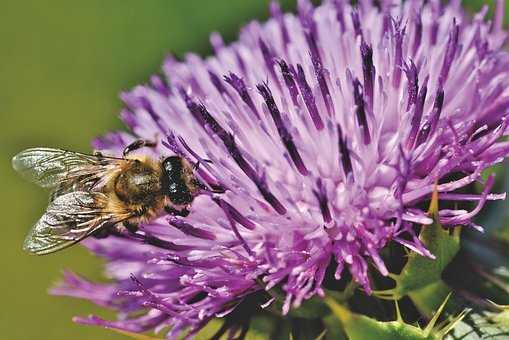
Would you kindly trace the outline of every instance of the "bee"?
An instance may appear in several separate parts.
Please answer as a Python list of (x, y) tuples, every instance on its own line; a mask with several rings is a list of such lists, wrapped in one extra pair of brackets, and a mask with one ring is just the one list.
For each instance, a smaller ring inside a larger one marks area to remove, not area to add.
[(194, 173), (195, 167), (181, 156), (171, 156), (158, 161), (147, 156), (131, 155), (132, 151), (145, 146), (155, 146), (154, 143), (138, 140), (126, 147), (121, 158), (105, 156), (97, 152), (92, 155), (51, 148), (32, 148), (21, 152), (12, 158), (13, 168), (26, 178), (42, 187), (52, 190), (46, 211), (31, 230), (25, 239), (23, 249), (33, 254), (42, 255), (52, 253), (71, 246), (92, 235), (98, 238), (107, 237), (110, 231), (118, 231), (123, 227), (135, 234), (139, 225), (165, 213), (187, 217), (192, 201), (205, 186), (199, 182)]

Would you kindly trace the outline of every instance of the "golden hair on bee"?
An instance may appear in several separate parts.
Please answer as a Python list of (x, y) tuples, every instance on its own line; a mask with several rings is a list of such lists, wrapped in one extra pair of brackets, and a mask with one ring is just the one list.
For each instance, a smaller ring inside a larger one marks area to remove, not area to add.
[(122, 158), (107, 156), (97, 153), (90, 155), (57, 149), (45, 148), (28, 149), (15, 156), (12, 161), (13, 167), (25, 177), (43, 187), (51, 189), (50, 202), (45, 212), (25, 239), (24, 249), (32, 253), (41, 255), (51, 253), (72, 245), (89, 236), (102, 237), (109, 235), (109, 232), (122, 232), (121, 224), (132, 233), (136, 233), (139, 223), (143, 223), (166, 213), (183, 216), (187, 216), (191, 203), (204, 187), (194, 175), (194, 167), (181, 156), (170, 156), (161, 160), (155, 160), (147, 156), (131, 155), (132, 151), (144, 146), (154, 146), (150, 143), (139, 139), (125, 148)]
[(126, 161), (118, 167), (104, 189), (109, 198), (107, 209), (114, 214), (121, 214), (124, 212), (129, 212), (131, 216), (124, 221), (124, 223), (134, 227), (136, 225), (147, 221), (161, 214), (165, 204), (165, 199), (162, 192), (161, 183), (162, 172), (161, 165), (148, 156), (140, 155), (126, 157)]

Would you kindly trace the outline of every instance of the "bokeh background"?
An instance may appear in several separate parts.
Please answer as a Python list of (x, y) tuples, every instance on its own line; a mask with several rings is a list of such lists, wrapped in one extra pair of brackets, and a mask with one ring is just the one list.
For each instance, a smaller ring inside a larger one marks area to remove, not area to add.
[[(90, 139), (111, 130), (123, 128), (117, 116), (122, 104), (117, 96), (121, 91), (147, 81), (150, 75), (158, 71), (164, 56), (170, 52), (180, 57), (189, 50), (204, 55), (211, 53), (208, 38), (211, 31), (219, 31), (227, 41), (233, 40), (242, 25), (253, 19), (265, 19), (268, 15), (268, 0), (216, 0), (212, 1), (202, 0), (92, 0), (80, 1), (0, 0), (0, 274), (0, 339), (53, 339), (123, 339), (120, 335), (106, 330), (72, 324), (72, 316), (94, 313), (104, 316), (113, 316), (87, 302), (68, 298), (54, 297), (47, 294), (48, 288), (56, 282), (64, 269), (69, 268), (88, 277), (100, 279), (101, 263), (78, 246), (46, 257), (33, 257), (22, 252), (21, 245), (27, 231), (44, 210), (47, 202), (47, 193), (16, 176), (10, 165), (10, 158), (26, 147), (45, 146), (90, 152)], [(475, 11), (485, 4), (492, 5), (494, 1), (464, 0), (463, 4)], [(295, 8), (295, 0), (282, 1), (285, 9)]]

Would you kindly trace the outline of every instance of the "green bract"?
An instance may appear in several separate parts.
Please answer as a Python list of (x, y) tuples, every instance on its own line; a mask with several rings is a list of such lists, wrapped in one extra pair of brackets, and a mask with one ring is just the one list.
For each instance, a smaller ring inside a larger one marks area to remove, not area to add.
[(337, 303), (334, 299), (326, 298), (326, 302), (329, 306), (335, 315), (340, 321), (347, 335), (350, 340), (439, 340), (444, 338), (444, 336), (460, 322), (467, 313), (463, 312), (456, 317), (442, 325), (437, 325), (437, 321), (447, 302), (449, 295), (443, 302), (428, 324), (424, 329), (405, 323), (401, 316), (398, 305), (396, 303), (397, 315), (396, 321), (382, 322), (366, 316), (353, 313), (343, 306)]
[(423, 227), (419, 237), (424, 245), (435, 257), (435, 259), (426, 258), (414, 252), (409, 253), (407, 262), (400, 274), (388, 274), (395, 282), (395, 287), (391, 289), (382, 291), (376, 291), (375, 295), (382, 298), (397, 300), (408, 295), (422, 314), (429, 317), (433, 312), (450, 292), (451, 290), (442, 279), (442, 274), (447, 265), (451, 262), (458, 252), (460, 248), (460, 228), (455, 228), (452, 230), (443, 228), (438, 221), (438, 194), (435, 190), (429, 209), (429, 215), (433, 217), (434, 221), (432, 225)]

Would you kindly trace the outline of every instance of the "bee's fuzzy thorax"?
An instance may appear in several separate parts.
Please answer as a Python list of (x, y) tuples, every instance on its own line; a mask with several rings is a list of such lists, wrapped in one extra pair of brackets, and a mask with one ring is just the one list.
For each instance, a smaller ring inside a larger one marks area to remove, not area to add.
[[(144, 155), (135, 155), (125, 157), (128, 161), (123, 163), (119, 168), (112, 170), (114, 173), (103, 189), (104, 193), (109, 197), (108, 203), (106, 209), (113, 214), (123, 218), (131, 223), (144, 223), (162, 214), (164, 210), (165, 201), (159, 186), (154, 192), (148, 193), (143, 201), (135, 203), (127, 200), (122, 200), (118, 191), (117, 182), (120, 176), (129, 172), (137, 162), (153, 172), (153, 176), (158, 182), (161, 175), (161, 168), (160, 164), (148, 156)], [(121, 193), (128, 197), (133, 194), (127, 191)]]

